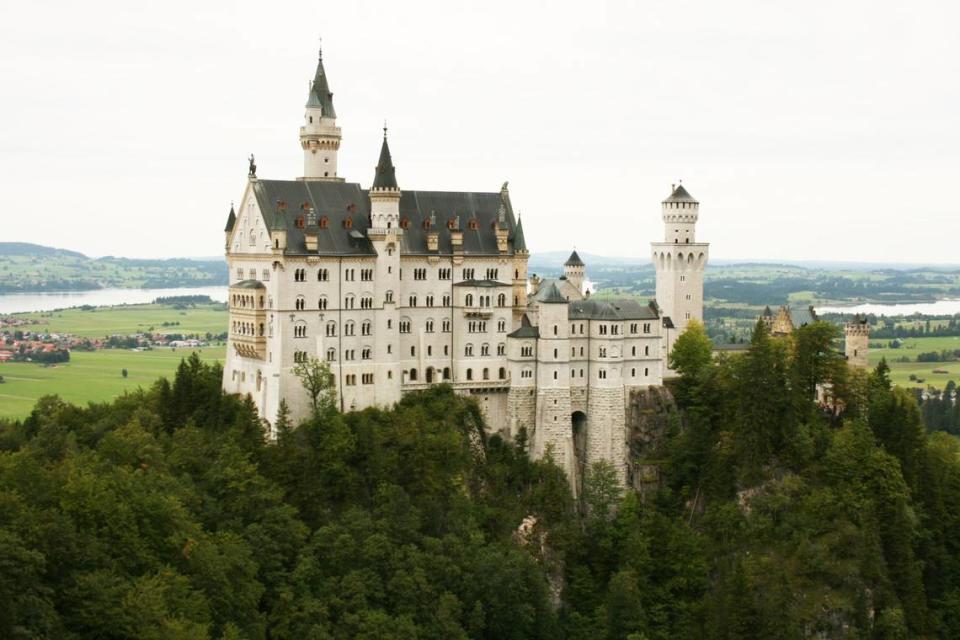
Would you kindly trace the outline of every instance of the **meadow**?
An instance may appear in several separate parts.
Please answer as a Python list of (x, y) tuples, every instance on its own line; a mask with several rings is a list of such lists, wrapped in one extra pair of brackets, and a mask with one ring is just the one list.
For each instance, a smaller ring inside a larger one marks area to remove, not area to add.
[[(909, 338), (902, 340), (900, 348), (879, 348), (871, 347), (869, 357), (870, 365), (875, 366), (882, 358), (886, 358), (891, 370), (891, 377), (894, 383), (904, 387), (915, 387), (924, 388), (931, 386), (942, 389), (950, 379), (960, 383), (960, 361), (950, 362), (915, 362), (917, 355), (926, 352), (960, 349), (960, 337), (937, 337)], [(912, 373), (924, 382), (912, 381), (908, 378)], [(904, 357), (910, 358), (911, 362), (898, 362), (897, 360)], [(871, 343), (881, 342), (888, 345), (888, 340), (871, 341)], [(948, 373), (933, 373), (934, 370), (942, 370)]]
[[(46, 366), (30, 363), (0, 363), (0, 374), (5, 381), (0, 387), (0, 418), (21, 418), (28, 415), (40, 396), (55, 394), (67, 401), (84, 406), (89, 402), (108, 401), (128, 391), (149, 387), (160, 377), (172, 378), (180, 360), (195, 350), (204, 361), (223, 361), (226, 347), (216, 346), (193, 349), (176, 349), (168, 347), (147, 351), (112, 349), (89, 352), (72, 352), (70, 362), (53, 366)], [(124, 368), (129, 372), (126, 378), (121, 375)]]
[(99, 307), (88, 310), (77, 308), (46, 312), (15, 314), (17, 318), (36, 320), (42, 324), (24, 327), (29, 330), (53, 333), (68, 333), (83, 337), (100, 338), (114, 334), (123, 335), (147, 332), (152, 332), (169, 334), (174, 333), (219, 334), (225, 332), (228, 322), (228, 314), (224, 304), (198, 305), (182, 309), (169, 305), (148, 304)]

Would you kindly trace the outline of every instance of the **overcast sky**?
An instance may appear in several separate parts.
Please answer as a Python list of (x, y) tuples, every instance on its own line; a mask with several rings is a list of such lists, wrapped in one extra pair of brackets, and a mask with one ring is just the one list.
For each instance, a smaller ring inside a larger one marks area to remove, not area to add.
[(960, 263), (960, 54), (960, 4), (946, 1), (742, 2), (361, 2), (208, 3), (196, 2), (3, 2), (0, 15), (0, 241), (28, 241), (102, 255), (141, 257), (209, 256), (223, 253), (222, 227), (231, 202), (243, 194), (249, 152), (255, 152), (261, 177), (288, 179), (303, 174), (298, 131), (320, 36), (341, 130), (340, 175), (367, 187), (372, 179), (385, 117), (401, 189), (496, 191), (507, 179), (532, 252), (572, 248), (613, 256), (647, 257), (650, 241), (663, 238), (660, 204), (678, 178), (702, 204), (698, 239), (710, 241), (713, 257)]

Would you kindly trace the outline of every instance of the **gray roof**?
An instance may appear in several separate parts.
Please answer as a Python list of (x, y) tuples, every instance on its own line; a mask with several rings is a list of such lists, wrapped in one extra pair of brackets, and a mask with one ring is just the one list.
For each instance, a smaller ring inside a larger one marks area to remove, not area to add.
[(546, 303), (566, 303), (568, 302), (567, 298), (563, 296), (557, 287), (555, 282), (552, 281), (540, 289), (534, 297), (537, 302)]
[(230, 285), (230, 288), (253, 289), (264, 289), (265, 285), (260, 280), (247, 279)]
[(569, 309), (569, 319), (574, 320), (578, 319), (601, 320), (650, 320), (659, 318), (656, 308), (649, 303), (644, 305), (638, 301), (629, 299), (603, 300), (587, 299), (570, 302)]
[(581, 259), (575, 249), (570, 256), (564, 264), (567, 266), (585, 266), (585, 263)]
[(671, 194), (664, 202), (682, 202), (697, 203), (698, 201), (690, 195), (688, 191), (684, 188), (682, 184), (676, 186)]
[(795, 309), (788, 307), (790, 318), (794, 328), (799, 328), (806, 325), (814, 323), (818, 320), (813, 306), (808, 306), (807, 308)]
[(233, 230), (236, 221), (236, 217), (233, 205), (231, 203), (231, 206), (225, 228), (225, 232), (229, 232)]
[[(297, 228), (296, 223), (303, 202), (314, 208), (319, 220), (327, 219), (327, 227), (318, 229), (318, 253), (322, 255), (376, 255), (373, 246), (366, 237), (370, 212), (369, 192), (355, 183), (326, 181), (278, 180), (259, 179), (251, 184), (268, 228), (272, 229), (276, 219), (277, 201), (284, 201), (288, 206), (282, 221), (287, 231), (287, 254), (307, 254), (303, 236), (304, 229)], [(506, 222), (516, 238), (516, 223), (508, 196), (498, 192), (445, 192), (402, 191), (399, 205), (401, 222), (407, 222), (400, 244), (403, 254), (437, 255), (452, 255), (451, 231), (446, 224), (459, 216), (463, 251), (467, 255), (499, 255), (495, 230), (502, 198), (506, 198)], [(431, 229), (438, 232), (438, 252), (427, 251), (427, 223), (432, 213), (436, 223)], [(515, 245), (508, 242), (508, 254), (513, 254)], [(351, 221), (351, 230), (345, 227), (344, 222), (348, 217)], [(364, 237), (350, 237), (353, 229)], [(476, 219), (476, 228), (471, 230), (469, 222)]]
[(395, 172), (395, 168), (393, 165), (386, 135), (386, 128), (385, 126), (383, 140), (379, 160), (375, 172), (375, 177), (372, 186), (373, 189), (399, 189), (396, 179)]
[(539, 328), (535, 326), (527, 325), (526, 326), (522, 326), (507, 335), (508, 338), (539, 338)]
[(762, 317), (772, 318), (773, 317), (773, 313), (769, 305), (767, 306), (766, 306), (762, 313)]
[(321, 112), (324, 117), (336, 118), (332, 97), (322, 61), (322, 50), (320, 50), (315, 76), (308, 94), (308, 99), (306, 105), (309, 108), (320, 108)]

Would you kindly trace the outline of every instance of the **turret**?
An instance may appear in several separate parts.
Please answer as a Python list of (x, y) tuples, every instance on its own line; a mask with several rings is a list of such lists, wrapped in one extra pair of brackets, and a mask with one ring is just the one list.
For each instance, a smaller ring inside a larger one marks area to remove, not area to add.
[(696, 223), (698, 218), (699, 203), (687, 191), (682, 184), (672, 186), (672, 194), (662, 202), (662, 216), (665, 226), (665, 242), (677, 244), (687, 244), (695, 242)]
[(389, 232), (399, 232), (399, 206), (401, 194), (397, 181), (387, 138), (387, 128), (383, 127), (384, 135), (380, 155), (373, 182), (369, 192), (371, 203), (371, 227), (369, 233), (375, 235), (383, 235)]
[(336, 125), (336, 115), (333, 104), (332, 94), (323, 65), (321, 49), (319, 56), (315, 76), (310, 85), (305, 109), (304, 122), (300, 129), (300, 140), (304, 155), (304, 171), (303, 180), (341, 180), (337, 175), (337, 156), (341, 140), (341, 130)]
[(845, 340), (845, 353), (848, 363), (852, 366), (865, 369), (868, 365), (868, 358), (870, 326), (866, 317), (858, 314), (849, 322), (844, 326)]
[(583, 284), (585, 277), (585, 264), (579, 256), (575, 249), (564, 264), (564, 275), (568, 281), (575, 289), (581, 293), (583, 292)]

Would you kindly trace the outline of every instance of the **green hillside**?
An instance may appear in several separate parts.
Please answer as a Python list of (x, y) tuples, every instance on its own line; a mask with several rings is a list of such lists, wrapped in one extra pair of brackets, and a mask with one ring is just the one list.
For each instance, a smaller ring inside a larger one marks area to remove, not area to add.
[(227, 281), (227, 269), (223, 260), (197, 260), (178, 258), (160, 260), (122, 258), (110, 256), (94, 259), (77, 252), (27, 243), (11, 242), (0, 242), (0, 293), (43, 291), (80, 291), (107, 288), (161, 288), (226, 285)]

